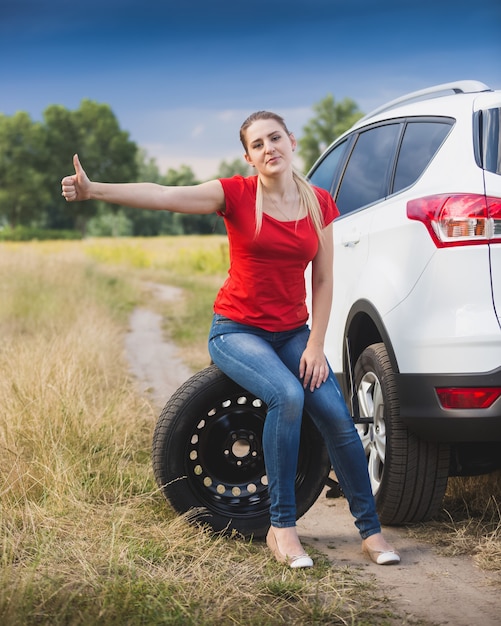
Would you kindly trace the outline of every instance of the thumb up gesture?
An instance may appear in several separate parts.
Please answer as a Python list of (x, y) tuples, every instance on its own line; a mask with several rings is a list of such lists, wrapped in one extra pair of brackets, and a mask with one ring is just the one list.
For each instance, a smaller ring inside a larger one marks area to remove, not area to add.
[(75, 170), (75, 174), (63, 178), (61, 182), (62, 190), (62, 194), (68, 202), (87, 200), (90, 198), (90, 191), (91, 183), (79, 161), (78, 155), (75, 154), (73, 158), (73, 163)]

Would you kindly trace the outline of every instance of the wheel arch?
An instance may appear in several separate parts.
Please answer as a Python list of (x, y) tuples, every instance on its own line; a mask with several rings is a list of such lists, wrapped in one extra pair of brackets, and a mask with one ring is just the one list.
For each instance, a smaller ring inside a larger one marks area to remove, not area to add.
[(347, 317), (344, 334), (343, 353), (343, 390), (348, 398), (351, 393), (351, 386), (350, 382), (353, 378), (355, 365), (360, 355), (369, 345), (381, 342), (385, 344), (394, 374), (399, 372), (398, 362), (389, 335), (380, 315), (370, 301), (363, 299), (353, 304)]

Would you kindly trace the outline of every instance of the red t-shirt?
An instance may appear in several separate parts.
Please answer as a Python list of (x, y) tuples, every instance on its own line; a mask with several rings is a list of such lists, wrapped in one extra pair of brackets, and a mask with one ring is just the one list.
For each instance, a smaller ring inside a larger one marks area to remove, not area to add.
[[(246, 177), (238, 176), (220, 180), (224, 191), (226, 204), (224, 218), (229, 240), (230, 267), (228, 277), (218, 293), (214, 305), (214, 311), (234, 321), (274, 332), (294, 329), (306, 323), (308, 316), (304, 273), (308, 264), (316, 255), (318, 248), (318, 239), (313, 225), (308, 217), (295, 221), (279, 221), (264, 213), (260, 234), (255, 237), (255, 204), (257, 184), (257, 176)], [(327, 191), (314, 187), (321, 207), (325, 226), (331, 223), (339, 213), (333, 199)]]

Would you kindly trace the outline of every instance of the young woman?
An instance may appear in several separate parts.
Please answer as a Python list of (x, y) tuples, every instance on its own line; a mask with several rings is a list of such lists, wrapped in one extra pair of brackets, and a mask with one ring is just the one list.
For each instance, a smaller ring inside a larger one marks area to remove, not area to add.
[[(399, 563), (400, 557), (382, 536), (369, 480), (365, 456), (362, 445), (335, 378), (324, 356), (323, 344), (331, 307), (333, 275), (333, 251), (332, 222), (339, 213), (330, 195), (325, 191), (311, 186), (292, 166), (296, 141), (281, 117), (271, 112), (259, 111), (250, 116), (241, 127), (240, 134), (247, 161), (257, 173), (249, 177), (236, 176), (187, 187), (165, 187), (150, 183), (130, 183), (114, 184), (93, 182), (88, 179), (76, 155), (74, 159), (75, 174), (62, 179), (62, 192), (67, 201), (94, 199), (138, 208), (200, 214), (218, 213), (224, 218), (229, 239), (231, 264), (228, 277), (215, 299), (213, 321), (209, 336), (209, 353), (214, 363), (233, 380), (263, 400), (268, 408), (263, 434), (263, 447), (269, 488), (271, 525), (266, 542), (277, 559), (293, 568), (310, 567), (313, 563), (302, 547), (296, 530), (295, 481), (303, 406), (307, 410), (326, 442), (333, 468), (346, 497), (362, 539), (362, 549), (377, 564)], [(307, 310), (304, 271), (312, 261), (312, 289), (311, 326), (307, 325), (309, 314)]]

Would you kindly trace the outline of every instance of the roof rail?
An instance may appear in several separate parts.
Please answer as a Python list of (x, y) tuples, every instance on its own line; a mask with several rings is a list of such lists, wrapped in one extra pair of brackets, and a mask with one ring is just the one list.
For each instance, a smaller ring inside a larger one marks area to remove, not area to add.
[(395, 99), (375, 109), (358, 121), (366, 120), (378, 114), (394, 108), (399, 105), (431, 97), (438, 97), (451, 92), (456, 94), (461, 93), (472, 93), (486, 91), (491, 91), (491, 88), (479, 81), (469, 80), (462, 80), (464, 81), (451, 82), (437, 85), (410, 93)]

